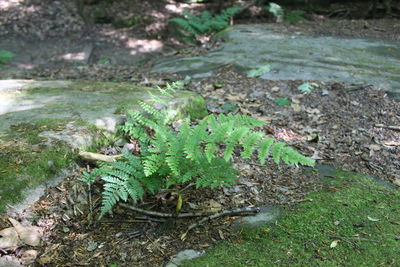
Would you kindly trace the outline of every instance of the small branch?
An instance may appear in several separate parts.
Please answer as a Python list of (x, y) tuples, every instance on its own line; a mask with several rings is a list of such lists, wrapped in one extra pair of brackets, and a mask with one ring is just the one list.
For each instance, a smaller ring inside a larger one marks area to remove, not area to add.
[(148, 216), (166, 218), (181, 218), (198, 217), (202, 217), (207, 216), (214, 213), (207, 212), (203, 213), (199, 212), (191, 213), (164, 213), (146, 210), (135, 207), (127, 204), (122, 203), (118, 204), (123, 207), (134, 211)]
[(381, 124), (375, 124), (375, 127), (382, 128), (384, 128), (396, 131), (400, 131), (400, 126), (388, 126)]
[(82, 158), (86, 160), (93, 161), (99, 161), (110, 162), (114, 162), (123, 157), (123, 155), (122, 154), (114, 155), (107, 155), (89, 152), (84, 151), (80, 151), (78, 155)]
[[(229, 210), (222, 211), (217, 213), (205, 212), (182, 213), (164, 213), (152, 211), (144, 210), (127, 204), (121, 203), (119, 205), (125, 208), (130, 209), (139, 213), (149, 216), (165, 218), (184, 218), (199, 217), (203, 217), (207, 216), (206, 218), (213, 216), (218, 215), (216, 218), (221, 216), (232, 215), (238, 216), (253, 215), (259, 212), (259, 208), (255, 207), (237, 208), (236, 208)], [(214, 217), (210, 218), (213, 219)]]
[(184, 192), (186, 190), (195, 185), (195, 183), (191, 183), (187, 185), (187, 186), (180, 190), (180, 193)]
[(188, 232), (193, 229), (203, 224), (208, 221), (210, 221), (223, 216), (245, 216), (254, 215), (260, 212), (260, 209), (257, 207), (254, 208), (248, 207), (244, 208), (237, 208), (235, 209), (222, 211), (211, 215), (204, 218), (195, 223), (191, 224), (187, 229), (185, 233), (181, 235), (181, 240), (185, 239)]

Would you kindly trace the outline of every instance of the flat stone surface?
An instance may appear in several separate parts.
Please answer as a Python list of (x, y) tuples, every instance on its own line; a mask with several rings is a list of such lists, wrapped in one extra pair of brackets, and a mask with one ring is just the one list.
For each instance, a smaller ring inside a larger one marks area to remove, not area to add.
[(213, 70), (224, 65), (232, 65), (245, 71), (266, 65), (270, 65), (271, 71), (261, 76), (261, 78), (274, 80), (306, 80), (339, 81), (351, 83), (363, 83), (372, 84), (380, 88), (400, 94), (400, 42), (396, 41), (376, 39), (357, 39), (333, 37), (316, 37), (299, 34), (291, 34), (276, 32), (261, 24), (259, 25), (239, 25), (222, 32), (217, 36), (226, 42), (216, 51), (211, 52), (201, 57), (175, 58), (160, 59), (153, 68), (152, 72), (178, 72), (196, 77), (211, 76)]
[[(81, 82), (59, 81), (39, 81), (17, 80), (0, 80), (0, 134), (8, 129), (10, 125), (22, 123), (33, 123), (37, 120), (44, 119), (81, 119), (85, 121), (90, 125), (94, 125), (109, 131), (115, 131), (115, 126), (120, 123), (123, 117), (121, 114), (116, 114), (117, 108), (137, 108), (134, 103), (138, 100), (146, 100), (150, 99), (149, 92), (153, 94), (158, 95), (158, 91), (154, 89), (133, 84), (127, 84), (107, 82)], [(193, 112), (192, 116), (204, 115), (206, 111), (204, 102), (200, 96), (188, 91), (178, 90), (176, 94), (176, 98), (170, 103), (170, 109), (177, 109), (179, 113), (189, 113)]]

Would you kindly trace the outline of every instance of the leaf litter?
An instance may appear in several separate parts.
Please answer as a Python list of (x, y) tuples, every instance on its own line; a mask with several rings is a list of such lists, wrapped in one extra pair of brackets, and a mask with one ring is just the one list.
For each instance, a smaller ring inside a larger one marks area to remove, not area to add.
[[(197, 92), (207, 99), (209, 109), (217, 113), (240, 112), (249, 114), (268, 123), (263, 129), (266, 134), (286, 142), (303, 153), (316, 159), (321, 163), (327, 163), (343, 169), (369, 173), (398, 185), (399, 176), (399, 147), (386, 145), (400, 140), (400, 133), (392, 126), (398, 126), (399, 107), (397, 101), (387, 97), (384, 92), (373, 88), (348, 92), (344, 91), (347, 85), (335, 83), (323, 83), (315, 81), (319, 86), (304, 96), (297, 88), (306, 81), (272, 81), (250, 78), (230, 67), (220, 70), (211, 78), (194, 79), (186, 88)], [(150, 219), (118, 207), (114, 209), (114, 214), (98, 222), (90, 217), (85, 184), (76, 181), (75, 177), (71, 177), (55, 188), (50, 188), (34, 208), (37, 217), (34, 222), (44, 230), (43, 244), (35, 261), (40, 265), (51, 264), (62, 266), (75, 266), (79, 264), (95, 264), (102, 267), (114, 262), (123, 267), (134, 261), (139, 266), (156, 266), (168, 261), (176, 253), (189, 247), (200, 251), (213, 245), (220, 240), (233, 238), (237, 234), (232, 227), (235, 217), (219, 218), (195, 229), (182, 240), (178, 238), (194, 220)], [(196, 190), (189, 188), (182, 197), (182, 212), (192, 212), (196, 209), (213, 211), (238, 207), (294, 203), (304, 200), (304, 195), (320, 188), (318, 174), (314, 172), (305, 173), (300, 169), (268, 162), (264, 168), (253, 161), (247, 162), (235, 157), (234, 163), (240, 174), (239, 183), (230, 188), (219, 188), (214, 191), (208, 189)], [(153, 208), (162, 212), (174, 212), (176, 200), (167, 201), (172, 192), (164, 192), (166, 201), (162, 201), (159, 196), (147, 197), (138, 207), (145, 209)], [(185, 77), (152, 74), (145, 77), (150, 86), (154, 80), (158, 85)], [(99, 204), (101, 184), (97, 183), (92, 189), (92, 198), (95, 211)], [(276, 106), (275, 100), (283, 97), (291, 101), (292, 105)], [(235, 110), (227, 111), (220, 107), (227, 103), (236, 106)], [(214, 85), (217, 81), (223, 85), (217, 89)], [(7, 224), (1, 224), (0, 229), (6, 228)]]

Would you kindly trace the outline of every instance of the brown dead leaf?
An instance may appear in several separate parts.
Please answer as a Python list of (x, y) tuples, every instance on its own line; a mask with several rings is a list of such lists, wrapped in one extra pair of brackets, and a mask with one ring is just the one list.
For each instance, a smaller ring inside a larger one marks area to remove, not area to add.
[(238, 94), (228, 95), (226, 98), (227, 100), (232, 101), (236, 101), (246, 99), (247, 95), (242, 93), (240, 93)]
[(0, 231), (0, 249), (7, 250), (9, 250), (14, 249), (20, 245), (20, 241), (18, 235), (18, 234), (14, 228), (15, 227), (9, 227), (11, 228), (6, 228)]
[(202, 205), (201, 205), (203, 209), (203, 212), (217, 212), (221, 210), (222, 209), (222, 205), (214, 200), (210, 199), (211, 200), (204, 201)]
[(19, 222), (12, 218), (9, 218), (9, 220), (12, 224), (13, 225), (15, 230), (18, 234), (19, 238), (22, 242), (24, 244), (32, 246), (38, 246), (40, 243), (41, 238), (42, 234), (40, 229), (39, 227), (31, 226), (26, 227), (22, 226)]
[(25, 265), (32, 264), (36, 259), (38, 255), (38, 251), (34, 250), (27, 250), (23, 252), (20, 259), (21, 263)]

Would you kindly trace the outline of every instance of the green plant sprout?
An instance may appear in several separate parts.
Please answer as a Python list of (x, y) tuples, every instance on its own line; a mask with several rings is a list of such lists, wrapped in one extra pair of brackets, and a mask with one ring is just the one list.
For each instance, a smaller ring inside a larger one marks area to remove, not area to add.
[(297, 89), (304, 94), (308, 94), (309, 93), (313, 90), (319, 86), (317, 83), (312, 82), (309, 82), (305, 83), (299, 86), (298, 87)]

